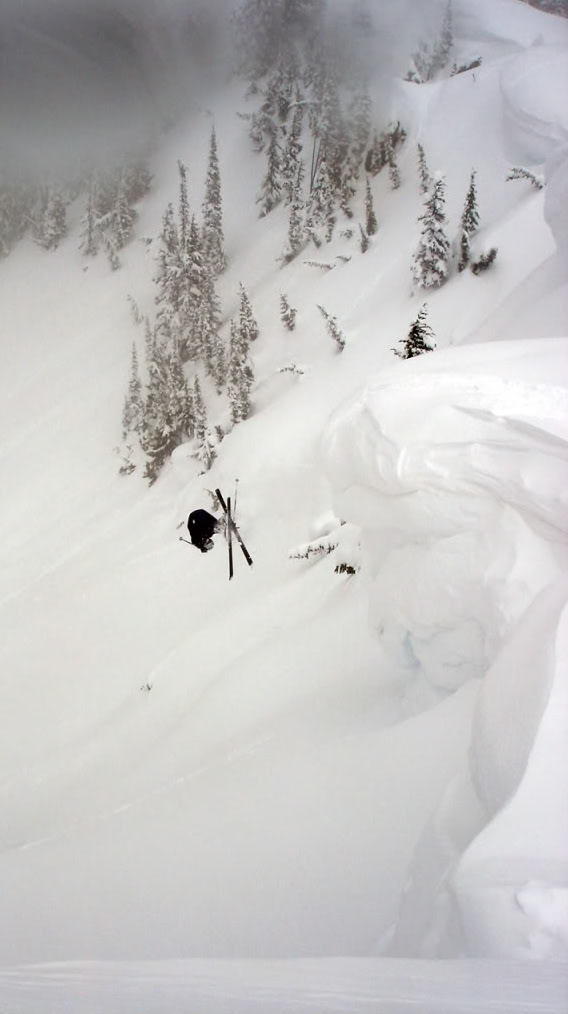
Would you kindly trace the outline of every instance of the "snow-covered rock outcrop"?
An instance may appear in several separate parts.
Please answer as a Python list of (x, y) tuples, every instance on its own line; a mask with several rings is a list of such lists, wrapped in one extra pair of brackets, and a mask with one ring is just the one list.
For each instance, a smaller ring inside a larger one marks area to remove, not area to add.
[[(562, 902), (566, 871), (560, 857), (568, 832), (554, 804), (567, 785), (547, 786), (562, 766), (563, 741), (560, 697), (566, 694), (566, 591), (561, 576), (568, 557), (568, 341), (550, 339), (474, 346), (425, 355), (387, 371), (333, 416), (325, 437), (324, 449), (338, 514), (362, 528), (364, 565), (371, 584), (370, 621), (395, 666), (406, 665), (409, 677), (424, 678), (439, 691), (454, 689), (473, 677), (483, 677), (467, 768), (456, 776), (417, 849), (393, 945), (396, 953), (451, 953), (458, 949), (518, 957), (533, 952), (556, 956), (563, 949)], [(532, 885), (530, 873), (536, 855), (541, 878)]]

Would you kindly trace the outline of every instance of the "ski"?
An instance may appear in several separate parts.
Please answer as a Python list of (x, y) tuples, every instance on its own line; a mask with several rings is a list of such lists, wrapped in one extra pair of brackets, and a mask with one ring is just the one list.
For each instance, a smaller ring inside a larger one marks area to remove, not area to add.
[[(231, 516), (230, 523), (230, 528), (236, 537), (242, 552), (249, 566), (253, 566), (253, 561), (234, 521)], [(227, 505), (220, 490), (216, 488), (215, 494), (223, 511), (227, 516)]]
[(233, 560), (232, 537), (232, 528), (231, 505), (231, 498), (227, 497), (227, 504), (226, 512), (227, 530), (228, 555), (229, 565), (229, 580), (231, 580), (233, 576)]

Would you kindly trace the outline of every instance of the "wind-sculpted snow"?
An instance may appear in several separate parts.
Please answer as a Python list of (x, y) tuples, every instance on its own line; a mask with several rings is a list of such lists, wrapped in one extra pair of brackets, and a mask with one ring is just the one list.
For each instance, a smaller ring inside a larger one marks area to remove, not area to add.
[[(565, 955), (568, 834), (563, 804), (568, 788), (557, 772), (566, 770), (566, 586), (558, 583), (568, 558), (568, 341), (551, 339), (534, 342), (497, 343), (424, 355), (385, 372), (333, 417), (323, 443), (338, 514), (362, 528), (363, 564), (371, 580), (370, 623), (393, 661), (406, 663), (409, 680), (425, 679), (439, 689), (454, 689), (474, 677), (483, 677), (467, 768), (457, 774), (419, 843), (392, 944), (394, 953), (476, 953), (513, 957)], [(456, 862), (454, 887), (444, 876)]]

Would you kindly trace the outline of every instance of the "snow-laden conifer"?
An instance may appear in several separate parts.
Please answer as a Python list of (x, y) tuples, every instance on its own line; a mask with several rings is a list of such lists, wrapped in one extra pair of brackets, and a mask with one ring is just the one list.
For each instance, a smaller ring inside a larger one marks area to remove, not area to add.
[(203, 248), (204, 254), (213, 272), (217, 275), (223, 271), (226, 265), (222, 219), (222, 204), (221, 183), (216, 136), (214, 126), (211, 132), (208, 163), (205, 184), (205, 193), (202, 207), (203, 221), (202, 232)]
[(373, 198), (369, 179), (367, 176), (366, 181), (365, 212), (365, 231), (367, 236), (374, 235), (378, 229), (378, 225), (374, 208)]
[(303, 194), (304, 168), (302, 161), (298, 162), (295, 183), (289, 212), (288, 243), (282, 259), (287, 262), (293, 259), (303, 247), (306, 241), (306, 232), (304, 224), (304, 210), (305, 204)]
[(445, 230), (446, 221), (445, 208), (445, 182), (443, 176), (437, 174), (432, 189), (425, 202), (425, 210), (418, 220), (422, 222), (421, 237), (413, 261), (412, 272), (415, 283), (420, 287), (425, 289), (439, 287), (447, 279), (449, 267), (450, 245)]
[(188, 190), (187, 175), (187, 171), (186, 167), (181, 160), (178, 160), (179, 188), (178, 223), (179, 242), (181, 251), (185, 251), (188, 237), (190, 222), (190, 216)]
[(301, 140), (303, 117), (303, 106), (299, 101), (295, 107), (281, 162), (281, 173), (282, 187), (287, 203), (293, 202), (294, 192), (297, 179), (298, 168), (301, 163), (302, 144)]
[(387, 132), (385, 139), (385, 155), (392, 187), (394, 189), (400, 188), (401, 182), (400, 172), (397, 164), (394, 144), (392, 134)]
[(420, 192), (424, 195), (428, 193), (432, 184), (432, 178), (428, 170), (423, 145), (419, 143), (417, 145), (419, 180)]
[(34, 238), (39, 245), (48, 250), (55, 250), (67, 232), (66, 203), (61, 193), (51, 185), (42, 190), (36, 205), (34, 220)]
[(196, 360), (202, 353), (202, 323), (204, 280), (207, 269), (203, 255), (200, 232), (195, 217), (192, 216), (187, 229), (185, 248), (182, 249), (180, 259), (181, 271), (179, 279), (179, 292), (177, 318), (183, 360)]
[(240, 282), (239, 287), (240, 302), (239, 307), (239, 320), (238, 327), (239, 333), (243, 339), (249, 344), (254, 341), (259, 337), (259, 328), (252, 309), (252, 306), (244, 285)]
[(331, 240), (336, 222), (336, 202), (334, 189), (331, 179), (331, 175), (325, 151), (324, 151), (313, 187), (309, 196), (307, 206), (307, 216), (306, 225), (310, 235), (314, 236), (319, 225), (325, 229), (326, 241)]
[(296, 323), (297, 309), (291, 306), (287, 296), (285, 293), (280, 293), (280, 314), (282, 322), (289, 331), (294, 331)]
[(112, 207), (109, 213), (108, 229), (112, 235), (114, 245), (117, 250), (125, 246), (132, 234), (134, 223), (137, 217), (137, 213), (130, 203), (128, 199), (126, 187), (124, 179), (121, 180), (116, 191)]
[(338, 323), (337, 318), (329, 313), (322, 305), (318, 304), (318, 308), (325, 322), (326, 330), (338, 348), (339, 352), (343, 351), (346, 343), (345, 336)]
[(497, 254), (497, 248), (493, 246), (490, 250), (480, 256), (475, 262), (471, 262), (470, 266), (473, 273), (477, 275), (487, 270), (495, 261)]
[(251, 392), (254, 376), (249, 349), (249, 342), (246, 332), (241, 323), (231, 320), (227, 391), (232, 421), (235, 425), (247, 418), (250, 413), (251, 405)]
[(433, 331), (426, 321), (427, 313), (427, 304), (424, 303), (418, 314), (416, 319), (411, 324), (407, 337), (399, 342), (402, 346), (402, 350), (392, 349), (397, 357), (404, 359), (409, 359), (433, 350), (435, 346)]
[(528, 181), (537, 190), (543, 189), (544, 185), (544, 180), (542, 176), (538, 175), (523, 167), (517, 166), (511, 168), (506, 178), (506, 181), (518, 180), (520, 179)]
[(475, 177), (475, 170), (471, 171), (470, 182), (460, 222), (458, 241), (460, 255), (458, 265), (458, 271), (462, 272), (466, 267), (470, 260), (470, 238), (478, 228), (479, 222), (479, 215), (477, 205), (477, 195)]
[(261, 184), (261, 188), (257, 200), (260, 207), (260, 217), (267, 215), (278, 205), (281, 199), (280, 148), (278, 144), (276, 129), (271, 131), (269, 144), (267, 150), (267, 157), (266, 172)]
[(96, 217), (94, 197), (94, 187), (91, 180), (88, 187), (85, 213), (81, 219), (80, 232), (80, 248), (85, 256), (95, 256), (98, 251), (100, 240)]

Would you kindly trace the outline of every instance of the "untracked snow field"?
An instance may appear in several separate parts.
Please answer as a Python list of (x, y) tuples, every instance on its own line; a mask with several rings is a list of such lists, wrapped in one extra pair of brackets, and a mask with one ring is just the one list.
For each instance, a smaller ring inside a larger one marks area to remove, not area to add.
[[(568, 1008), (568, 691), (568, 124), (564, 85), (568, 63), (568, 22), (513, 0), (454, 0), (455, 31), (461, 59), (483, 56), (481, 68), (424, 85), (375, 79), (375, 103), (409, 135), (400, 150), (401, 188), (393, 192), (385, 172), (371, 179), (379, 229), (363, 255), (357, 237), (341, 236), (281, 266), (288, 214), (282, 205), (260, 220), (255, 201), (264, 167), (236, 113), (248, 108), (242, 85), (225, 86), (168, 130), (153, 156), (154, 181), (119, 271), (78, 252), (81, 198), (69, 207), (69, 233), (56, 252), (41, 251), (27, 236), (0, 265), (0, 701), (0, 1012), (7, 1014), (281, 1014), (289, 1012), (464, 1014), (560, 1014)], [(258, 319), (252, 415), (225, 436), (212, 470), (202, 475), (190, 443), (178, 448), (152, 488), (140, 473), (118, 475), (121, 416), (133, 340), (143, 354), (144, 334), (132, 319), (127, 296), (153, 317), (158, 232), (165, 205), (177, 199), (177, 159), (189, 166), (190, 204), (199, 210), (212, 117), (219, 142), (228, 266), (218, 282), (226, 336), (243, 281)], [(476, 252), (498, 247), (496, 265), (478, 277), (466, 270), (432, 293), (413, 291), (410, 268), (422, 205), (417, 183), (416, 142), (423, 143), (432, 170), (448, 177), (448, 231), (455, 235), (472, 167), (477, 169), (481, 219)], [(190, 510), (211, 507), (215, 487), (236, 500), (237, 521), (255, 562), (250, 569), (235, 544), (235, 577), (229, 583), (223, 535), (205, 556), (180, 541)], [(426, 298), (437, 350), (404, 363), (392, 354)], [(347, 345), (339, 355), (324, 329), (318, 303), (339, 319)], [(544, 190), (504, 178), (513, 164), (545, 176)], [(295, 332), (287, 333), (278, 316), (281, 291), (299, 311)], [(363, 217), (363, 186), (354, 201), (356, 220)], [(331, 552), (304, 556), (322, 540)]]

